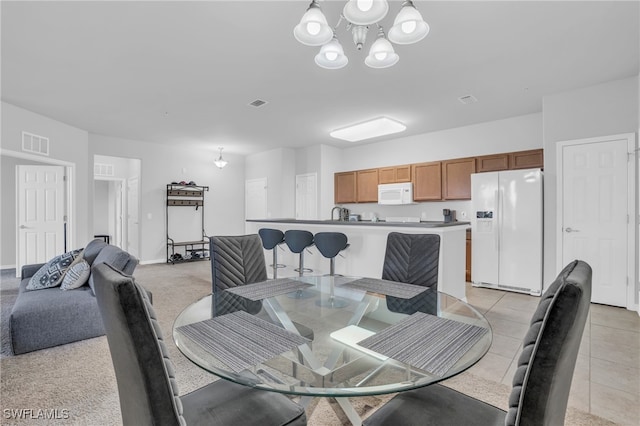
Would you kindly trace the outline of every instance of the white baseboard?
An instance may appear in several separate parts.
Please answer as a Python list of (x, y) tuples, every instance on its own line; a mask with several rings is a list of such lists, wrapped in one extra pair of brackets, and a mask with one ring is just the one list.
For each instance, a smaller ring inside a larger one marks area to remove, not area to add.
[(146, 260), (142, 261), (142, 260), (138, 263), (141, 265), (146, 265), (162, 263), (167, 263), (166, 260), (167, 259), (157, 259), (155, 260)]

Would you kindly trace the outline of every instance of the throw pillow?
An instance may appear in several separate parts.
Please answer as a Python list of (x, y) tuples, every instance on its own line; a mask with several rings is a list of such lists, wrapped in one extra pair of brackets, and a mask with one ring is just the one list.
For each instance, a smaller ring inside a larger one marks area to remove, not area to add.
[(91, 270), (91, 266), (84, 260), (79, 261), (81, 262), (76, 263), (69, 268), (64, 275), (61, 285), (61, 290), (69, 290), (76, 289), (84, 285), (88, 281)]
[(48, 288), (58, 286), (62, 281), (64, 273), (70, 266), (76, 257), (80, 254), (82, 249), (78, 249), (55, 257), (40, 268), (31, 278), (26, 288), (28, 290), (35, 290)]

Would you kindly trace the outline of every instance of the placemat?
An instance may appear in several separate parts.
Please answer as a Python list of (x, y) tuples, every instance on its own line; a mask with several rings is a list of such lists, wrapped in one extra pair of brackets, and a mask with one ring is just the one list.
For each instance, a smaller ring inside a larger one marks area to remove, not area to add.
[(287, 330), (242, 311), (237, 311), (232, 313), (180, 327), (176, 330), (185, 335), (226, 365), (233, 371), (237, 373), (295, 348), (300, 345), (311, 342), (310, 340)]
[(275, 296), (290, 293), (299, 289), (313, 286), (312, 284), (306, 283), (296, 280), (285, 278), (272, 280), (255, 283), (230, 288), (225, 290), (229, 292), (251, 300), (256, 301)]
[(340, 285), (340, 287), (349, 287), (354, 288), (405, 299), (409, 299), (416, 296), (429, 288), (427, 287), (381, 279), (369, 278), (363, 278)]
[(488, 330), (481, 327), (418, 312), (374, 335), (357, 343), (361, 346), (441, 377), (477, 342), (481, 339)]

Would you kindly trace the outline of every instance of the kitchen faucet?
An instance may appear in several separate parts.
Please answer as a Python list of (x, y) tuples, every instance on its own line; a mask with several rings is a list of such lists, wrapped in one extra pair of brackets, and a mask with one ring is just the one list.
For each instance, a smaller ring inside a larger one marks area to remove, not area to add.
[(335, 220), (334, 217), (334, 212), (337, 208), (338, 212), (338, 219), (336, 220), (341, 220), (342, 212), (342, 207), (336, 206), (331, 210), (331, 220)]

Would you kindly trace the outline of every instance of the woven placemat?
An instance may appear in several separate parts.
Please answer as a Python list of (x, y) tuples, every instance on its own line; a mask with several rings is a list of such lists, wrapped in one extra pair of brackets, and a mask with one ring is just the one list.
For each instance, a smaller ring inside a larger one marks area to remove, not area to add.
[(405, 299), (410, 299), (414, 297), (428, 289), (428, 287), (380, 279), (370, 278), (363, 278), (340, 285), (340, 287), (348, 287), (372, 292)]
[(236, 295), (255, 301), (261, 300), (283, 294), (290, 293), (299, 289), (313, 286), (312, 284), (306, 283), (296, 280), (285, 278), (272, 280), (255, 283), (239, 286), (224, 290)]
[(310, 341), (310, 340), (287, 330), (242, 311), (232, 313), (195, 323), (179, 327), (175, 329), (189, 338), (231, 369), (237, 373), (295, 348)]
[(441, 377), (476, 343), (489, 331), (485, 328), (449, 319), (442, 318), (420, 312), (418, 312), (376, 334), (357, 343), (358, 345)]

